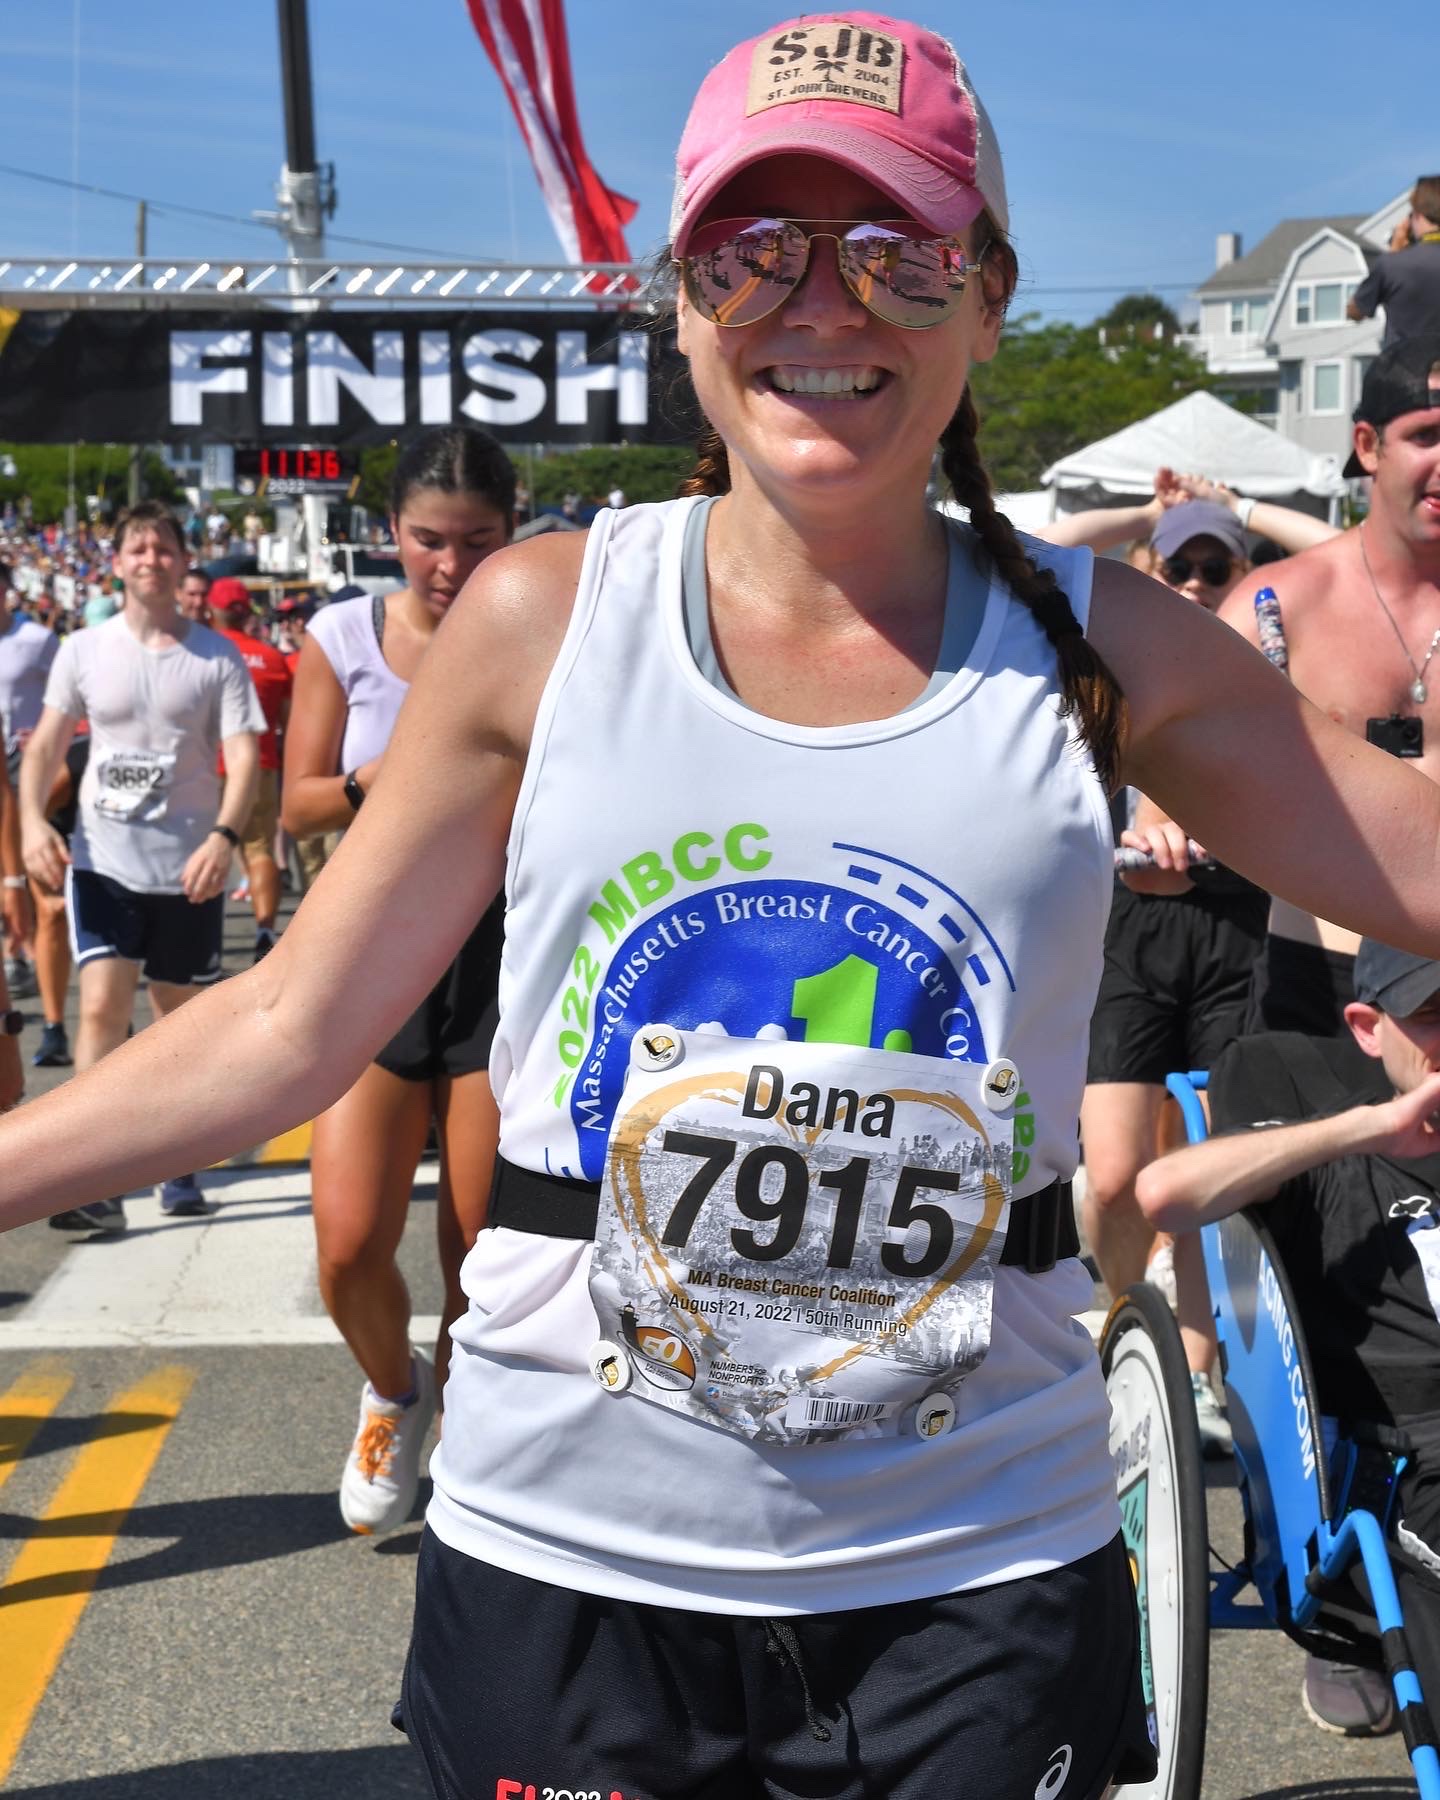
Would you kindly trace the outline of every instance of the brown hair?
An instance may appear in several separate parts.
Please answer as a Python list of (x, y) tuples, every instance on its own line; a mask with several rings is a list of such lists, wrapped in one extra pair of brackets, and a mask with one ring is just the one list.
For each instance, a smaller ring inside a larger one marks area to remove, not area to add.
[[(986, 555), (1016, 598), (1029, 609), (1055, 650), (1061, 694), (1061, 717), (1076, 716), (1079, 734), (1108, 793), (1118, 786), (1127, 712), (1123, 691), (1111, 670), (1086, 638), (1053, 572), (1036, 564), (1025, 552), (1009, 519), (995, 508), (991, 484), (978, 451), (979, 416), (968, 386), (940, 441), (942, 469), (958, 502), (969, 509), (971, 525)], [(680, 496), (719, 495), (731, 487), (727, 448), (719, 433), (710, 427), (698, 440), (696, 465), (677, 487)], [(999, 278), (994, 303), (1007, 308), (1019, 275), (1015, 252), (1001, 231), (991, 223), (992, 238), (980, 257), (988, 278)]]
[(118, 553), (128, 532), (133, 528), (147, 526), (159, 529), (168, 529), (174, 537), (178, 549), (184, 554), (186, 548), (181, 526), (169, 507), (159, 500), (147, 499), (138, 502), (120, 513), (114, 529), (113, 550)]
[(1433, 225), (1440, 227), (1440, 175), (1428, 175), (1418, 179), (1410, 197), (1411, 210), (1419, 213)]

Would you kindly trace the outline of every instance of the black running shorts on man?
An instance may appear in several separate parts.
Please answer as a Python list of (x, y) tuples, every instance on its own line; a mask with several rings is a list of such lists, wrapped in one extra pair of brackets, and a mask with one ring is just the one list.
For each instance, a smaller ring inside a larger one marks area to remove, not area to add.
[(121, 958), (140, 965), (146, 980), (179, 986), (212, 984), (220, 979), (225, 903), (223, 893), (196, 904), (182, 894), (135, 892), (107, 875), (71, 867), (66, 874), (66, 898), (72, 953), (78, 967), (109, 958)]
[(1118, 882), (1106, 935), (1104, 968), (1092, 1021), (1087, 1078), (1090, 1083), (1126, 1082), (1160, 1086), (1172, 1071), (1208, 1068), (1221, 1049), (1241, 1031), (1253, 964), (1262, 945), (1269, 902), (1264, 894), (1246, 884), (1241, 892), (1195, 890), (1178, 896), (1137, 895)]

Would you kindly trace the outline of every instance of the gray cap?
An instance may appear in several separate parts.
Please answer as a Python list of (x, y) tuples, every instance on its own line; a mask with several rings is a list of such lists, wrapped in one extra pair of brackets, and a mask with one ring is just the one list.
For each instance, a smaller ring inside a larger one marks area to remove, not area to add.
[(1220, 502), (1192, 500), (1167, 508), (1154, 528), (1150, 542), (1157, 554), (1168, 559), (1194, 538), (1207, 536), (1222, 542), (1238, 560), (1246, 557), (1246, 534), (1234, 513)]
[(1430, 959), (1384, 945), (1367, 937), (1361, 942), (1356, 958), (1354, 974), (1355, 995), (1358, 1000), (1377, 1007), (1392, 1017), (1405, 1018), (1417, 1011), (1440, 990), (1440, 960)]

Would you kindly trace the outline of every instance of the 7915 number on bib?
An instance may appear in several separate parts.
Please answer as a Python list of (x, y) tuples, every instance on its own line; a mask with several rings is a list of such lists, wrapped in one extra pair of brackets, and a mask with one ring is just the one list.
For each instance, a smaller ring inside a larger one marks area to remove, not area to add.
[(847, 1046), (735, 1039), (666, 1027), (637, 1032), (625, 1092), (611, 1135), (590, 1283), (603, 1340), (628, 1360), (624, 1391), (753, 1438), (797, 1444), (856, 1430), (885, 1434), (913, 1429), (922, 1401), (952, 1392), (988, 1350), (991, 1290), (1008, 1214), (1012, 1129), (982, 1098), (983, 1070), (973, 1065)]

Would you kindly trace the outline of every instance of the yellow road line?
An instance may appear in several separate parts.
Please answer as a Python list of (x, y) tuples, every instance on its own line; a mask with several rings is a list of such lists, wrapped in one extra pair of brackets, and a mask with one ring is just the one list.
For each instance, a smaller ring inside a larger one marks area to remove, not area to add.
[(306, 1122), (217, 1165), (216, 1168), (238, 1168), (271, 1165), (303, 1164), (310, 1160), (313, 1122)]
[(25, 1454), (39, 1429), (59, 1405), (72, 1385), (73, 1375), (58, 1362), (46, 1359), (30, 1366), (10, 1388), (0, 1396), (0, 1488), (4, 1485)]
[(106, 1415), (147, 1414), (154, 1422), (98, 1437), (83, 1448), (0, 1586), (0, 1787), (5, 1782), (25, 1734), (129, 1512), (139, 1496), (194, 1380), (193, 1371), (169, 1366), (155, 1371), (110, 1403)]

